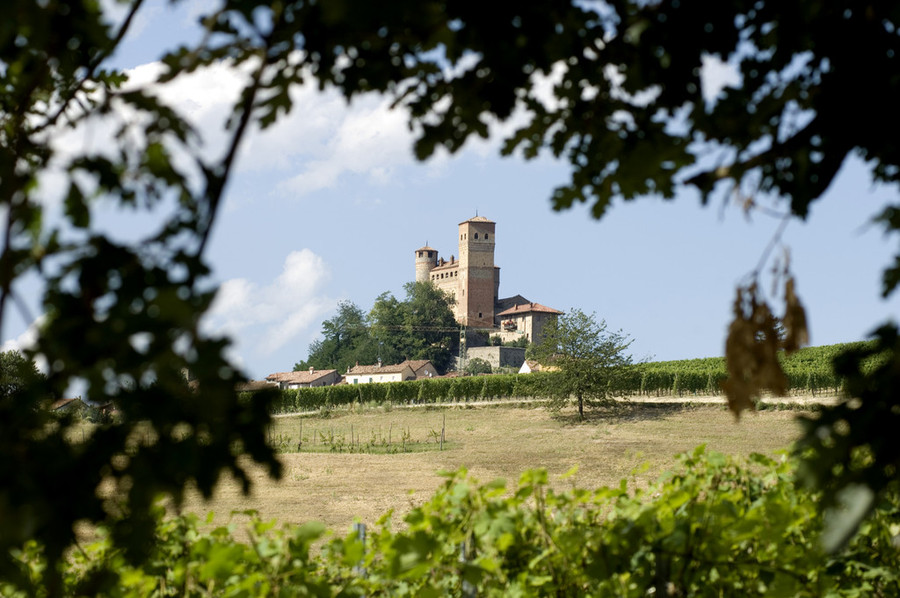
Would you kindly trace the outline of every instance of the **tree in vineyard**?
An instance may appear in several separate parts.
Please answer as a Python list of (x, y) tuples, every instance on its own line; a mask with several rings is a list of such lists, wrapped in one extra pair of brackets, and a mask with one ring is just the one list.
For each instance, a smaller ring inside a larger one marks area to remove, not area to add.
[(539, 362), (557, 367), (560, 371), (558, 375), (549, 378), (547, 392), (551, 409), (560, 409), (574, 399), (580, 418), (584, 420), (584, 408), (597, 406), (611, 402), (610, 389), (632, 359), (626, 352), (632, 341), (623, 332), (608, 332), (605, 321), (597, 321), (595, 314), (587, 314), (577, 309), (572, 309), (546, 325), (541, 343), (533, 346), (531, 356)]

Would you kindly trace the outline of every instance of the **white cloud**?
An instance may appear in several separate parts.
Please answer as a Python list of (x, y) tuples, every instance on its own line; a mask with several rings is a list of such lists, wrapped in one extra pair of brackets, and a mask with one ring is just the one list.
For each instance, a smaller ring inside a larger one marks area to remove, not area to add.
[[(331, 98), (327, 95), (314, 98), (303, 98), (302, 105), (279, 125), (281, 143), (273, 143), (267, 130), (258, 136), (259, 147), (266, 147), (284, 157), (292, 157), (294, 162), (308, 156), (318, 156), (313, 160), (298, 164), (300, 172), (280, 183), (277, 188), (282, 194), (296, 196), (335, 186), (343, 176), (350, 174), (365, 176), (371, 183), (383, 185), (392, 181), (395, 172), (399, 167), (415, 164), (415, 159), (411, 150), (413, 135), (406, 126), (407, 114), (400, 109), (390, 110), (390, 99), (376, 96), (361, 98), (348, 106), (339, 98)], [(253, 161), (258, 163), (262, 156), (256, 152), (246, 152), (254, 155)], [(256, 139), (250, 145), (257, 145)]]
[(204, 321), (204, 329), (210, 332), (228, 333), (236, 342), (238, 355), (248, 352), (264, 356), (270, 355), (320, 322), (322, 316), (334, 307), (335, 301), (323, 296), (322, 288), (329, 275), (327, 267), (321, 257), (307, 249), (290, 253), (285, 260), (282, 271), (274, 281), (263, 285), (241, 278), (228, 280), (222, 284), (210, 311)]

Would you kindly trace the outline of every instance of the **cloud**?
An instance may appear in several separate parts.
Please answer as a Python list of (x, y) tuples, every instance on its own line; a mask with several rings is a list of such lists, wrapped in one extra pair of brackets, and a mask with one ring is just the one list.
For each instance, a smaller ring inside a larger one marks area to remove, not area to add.
[(267, 357), (320, 322), (323, 315), (334, 308), (336, 301), (324, 296), (322, 288), (329, 277), (328, 268), (322, 259), (308, 248), (288, 254), (281, 272), (272, 283), (261, 285), (242, 278), (231, 279), (222, 284), (211, 308), (204, 321), (204, 330), (211, 333), (226, 333), (236, 341), (236, 351), (239, 356), (249, 352)]
[[(281, 143), (273, 143), (267, 131), (258, 135), (258, 144), (280, 152), (299, 168), (299, 173), (281, 182), (277, 188), (283, 195), (300, 196), (337, 185), (345, 175), (356, 175), (367, 177), (370, 183), (381, 185), (390, 183), (399, 167), (413, 165), (416, 161), (412, 153), (413, 134), (406, 125), (408, 115), (401, 109), (390, 110), (390, 99), (376, 96), (369, 96), (356, 100), (348, 107), (342, 98), (325, 96), (309, 97), (305, 88), (301, 93), (300, 104), (291, 115), (278, 126), (281, 130)], [(261, 156), (255, 152), (247, 152), (255, 155), (254, 162), (258, 162)], [(316, 159), (301, 162), (312, 156)], [(292, 140), (284, 139), (286, 133)], [(249, 145), (258, 145), (255, 140)]]
[[(20, 334), (16, 338), (7, 340), (0, 344), (0, 351), (4, 352), (11, 351), (21, 351), (30, 350), (35, 348), (40, 331), (46, 320), (46, 315), (43, 314), (39, 316)], [(47, 361), (44, 355), (39, 354), (35, 356), (35, 364), (41, 372), (47, 373), (49, 369)]]
[(46, 315), (41, 315), (32, 322), (25, 331), (18, 335), (15, 339), (11, 339), (4, 341), (0, 347), (0, 351), (4, 352), (9, 351), (21, 351), (31, 349), (35, 347), (37, 339), (39, 335), (39, 330), (46, 319)]

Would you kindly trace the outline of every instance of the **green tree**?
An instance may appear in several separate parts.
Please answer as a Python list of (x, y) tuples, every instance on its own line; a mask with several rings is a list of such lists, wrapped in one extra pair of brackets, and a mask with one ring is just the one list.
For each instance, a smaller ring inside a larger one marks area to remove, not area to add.
[(480, 358), (474, 358), (467, 361), (465, 367), (465, 372), (470, 375), (479, 375), (492, 373), (492, 365), (487, 361)]
[(601, 405), (611, 400), (609, 389), (615, 386), (616, 378), (633, 359), (626, 352), (632, 341), (620, 331), (610, 333), (604, 320), (597, 321), (595, 314), (587, 314), (577, 309), (573, 309), (545, 326), (543, 340), (534, 346), (532, 354), (537, 361), (560, 368), (559, 374), (548, 379), (547, 395), (551, 409), (560, 409), (574, 399), (580, 418), (584, 419), (584, 407)]
[(11, 350), (0, 353), (0, 400), (15, 400), (28, 392), (28, 389), (37, 385), (38, 381), (44, 378), (33, 361), (24, 357), (18, 350)]
[(413, 332), (407, 325), (407, 306), (389, 292), (385, 292), (377, 297), (368, 316), (371, 327), (372, 338), (377, 347), (377, 357), (387, 364), (396, 364), (408, 358), (409, 353), (407, 349)]
[(459, 328), (452, 311), (453, 298), (430, 282), (414, 282), (405, 284), (406, 298), (406, 324), (409, 339), (408, 354), (410, 359), (427, 359), (432, 361), (438, 371), (444, 372), (449, 369), (458, 346)]
[[(228, 471), (249, 491), (248, 465), (255, 461), (277, 476), (281, 466), (265, 439), (271, 393), (243, 400), (234, 389), (243, 377), (226, 358), (227, 339), (202, 333), (199, 324), (216, 291), (204, 255), (238, 148), (251, 122), (267, 127), (284, 107), (271, 99), (279, 86), (270, 75), (284, 72), (288, 56), (259, 52), (285, 33), (283, 16), (273, 12), (261, 37), (253, 24), (200, 43), (202, 47), (177, 51), (165, 58), (161, 81), (224, 58), (240, 63), (255, 57), (244, 92), (235, 106), (220, 150), (213, 158), (189, 125), (145, 87), (123, 88), (124, 74), (110, 70), (108, 62), (143, 7), (140, 1), (125, 3), (125, 16), (115, 25), (94, 0), (13, 1), (5, 5), (0, 31), (0, 202), (3, 234), (0, 240), (0, 325), (7, 325), (14, 309), (28, 322), (35, 321), (18, 291), (22, 277), (37, 276), (42, 280), (44, 314), (34, 347), (25, 358), (43, 357), (50, 366), (48, 376), (0, 399), (0, 576), (20, 577), (31, 595), (62, 593), (57, 563), (75, 539), (75, 522), (108, 523), (114, 541), (135, 561), (145, 557), (155, 530), (148, 508), (161, 492), (180, 502), (185, 486), (191, 482), (207, 497), (222, 473)], [(63, 419), (48, 426), (50, 414), (38, 407), (50, 397), (63, 395), (76, 382), (91, 402), (114, 405), (120, 416), (77, 445), (67, 442), (70, 420)], [(152, 232), (124, 241), (108, 237), (93, 217), (99, 200), (136, 212), (153, 221)], [(60, 133), (89, 122), (110, 124), (115, 141), (98, 149), (59, 146)], [(24, 576), (10, 550), (32, 540), (38, 541), (50, 564), (34, 580)], [(51, 169), (62, 183), (61, 216), (43, 217), (55, 198), (40, 196), (42, 180)], [(197, 378), (197, 390), (188, 386), (181, 375), (186, 368)], [(136, 430), (154, 442), (134, 442)], [(240, 20), (239, 4), (225, 8)], [(251, 46), (241, 46), (238, 37), (254, 38)]]
[(378, 297), (369, 316), (373, 338), (377, 344), (380, 357), (384, 363), (398, 363), (407, 359), (429, 359), (441, 373), (449, 368), (458, 343), (458, 326), (453, 315), (450, 296), (439, 289), (430, 282), (414, 282), (404, 285), (406, 296), (402, 302), (387, 292)]
[(365, 313), (355, 303), (348, 301), (341, 301), (338, 305), (338, 314), (322, 323), (322, 339), (311, 342), (307, 359), (294, 365), (294, 371), (305, 370), (311, 367), (318, 369), (336, 369), (342, 373), (357, 362), (364, 363), (371, 363), (377, 358), (377, 347), (369, 330)]

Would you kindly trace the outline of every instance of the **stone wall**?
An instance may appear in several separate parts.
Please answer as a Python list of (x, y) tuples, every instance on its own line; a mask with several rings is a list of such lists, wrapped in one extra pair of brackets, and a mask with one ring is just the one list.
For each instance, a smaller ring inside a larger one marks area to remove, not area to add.
[(482, 347), (469, 347), (467, 350), (467, 359), (481, 358), (491, 364), (494, 369), (502, 367), (520, 368), (525, 359), (525, 349), (516, 347), (488, 346)]

